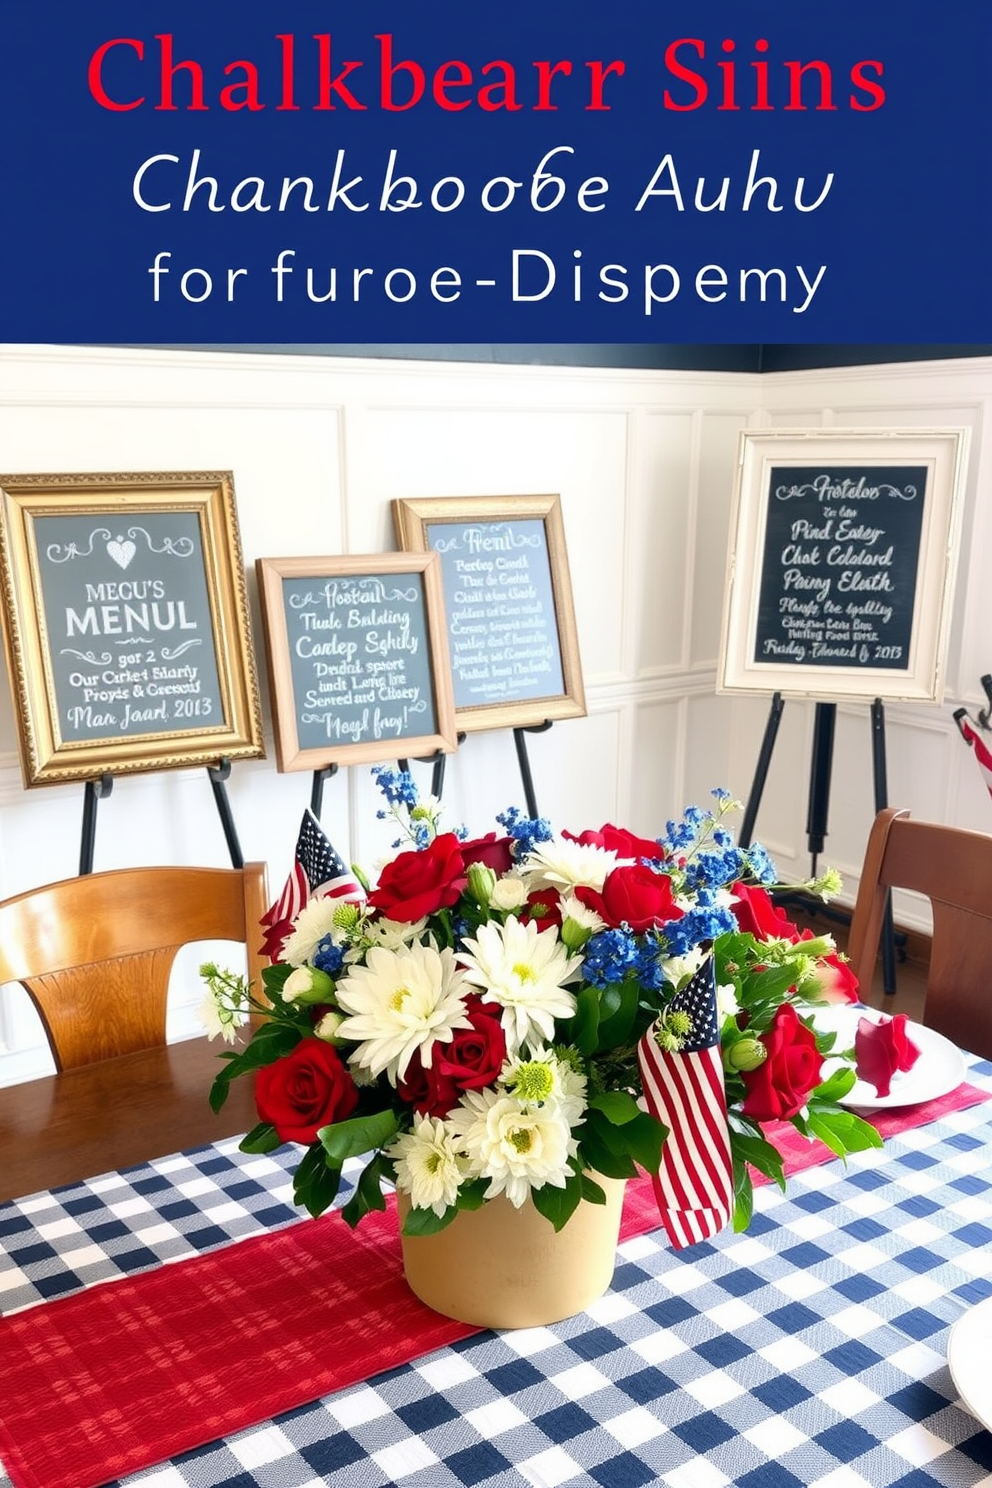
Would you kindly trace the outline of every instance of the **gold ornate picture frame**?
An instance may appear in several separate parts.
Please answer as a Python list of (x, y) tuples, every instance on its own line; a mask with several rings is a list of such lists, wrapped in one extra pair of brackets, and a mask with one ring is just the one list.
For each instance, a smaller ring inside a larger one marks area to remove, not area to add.
[(262, 607), (278, 768), (282, 771), (319, 770), (331, 764), (361, 764), (455, 750), (456, 736), (439, 561), (433, 554), (386, 554), (348, 556), (261, 558), (255, 561)]
[(262, 726), (231, 472), (136, 473), (0, 475), (0, 564), (5, 646), (25, 786), (263, 757)]
[(549, 721), (586, 715), (585, 699), (560, 498), (552, 495), (396, 499), (391, 503), (397, 543), (407, 551), (434, 551), (441, 559), (457, 728), (463, 731), (530, 727)]

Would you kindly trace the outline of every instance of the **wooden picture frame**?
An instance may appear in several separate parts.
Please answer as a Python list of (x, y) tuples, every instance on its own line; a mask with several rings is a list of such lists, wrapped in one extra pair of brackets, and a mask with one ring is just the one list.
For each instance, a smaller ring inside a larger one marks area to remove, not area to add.
[(232, 475), (228, 472), (0, 475), (0, 561), (5, 645), (25, 786), (263, 757), (264, 746)]
[(391, 506), (397, 543), (408, 551), (435, 551), (441, 558), (457, 727), (463, 731), (534, 726), (549, 721), (585, 716), (586, 708), (560, 499), (555, 495), (394, 499)]
[(316, 770), (333, 763), (359, 764), (455, 750), (456, 735), (439, 560), (431, 554), (380, 554), (364, 556), (261, 558), (256, 563), (262, 607), (279, 771)]
[(967, 452), (967, 429), (906, 429), (748, 430), (741, 434), (731, 531), (718, 684), (721, 692), (775, 693), (819, 699), (872, 699), (937, 702), (942, 701)]

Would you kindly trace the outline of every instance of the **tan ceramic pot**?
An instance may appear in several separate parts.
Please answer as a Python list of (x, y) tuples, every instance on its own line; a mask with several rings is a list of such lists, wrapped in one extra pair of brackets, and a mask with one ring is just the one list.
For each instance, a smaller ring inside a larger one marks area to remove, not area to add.
[(582, 1311), (607, 1290), (613, 1277), (625, 1183), (594, 1175), (608, 1197), (605, 1206), (583, 1202), (559, 1233), (529, 1202), (518, 1209), (501, 1196), (485, 1203), (478, 1211), (461, 1211), (445, 1229), (429, 1237), (404, 1237), (401, 1225), (410, 1206), (407, 1195), (397, 1194), (405, 1277), (414, 1294), (436, 1311), (463, 1322), (498, 1328), (519, 1328), (550, 1323)]

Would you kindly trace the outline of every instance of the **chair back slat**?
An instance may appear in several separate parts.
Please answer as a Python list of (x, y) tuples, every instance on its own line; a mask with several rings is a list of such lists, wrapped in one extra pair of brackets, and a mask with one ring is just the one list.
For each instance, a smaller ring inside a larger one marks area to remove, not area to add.
[(86, 875), (30, 891), (0, 904), (0, 982), (22, 982), (37, 1007), (59, 1071), (164, 1043), (166, 1004), (170, 972), (179, 947), (199, 941), (234, 941), (246, 945), (249, 980), (260, 989), (259, 920), (266, 907), (265, 865), (253, 862), (242, 869), (141, 868)]
[(911, 819), (906, 811), (888, 807), (879, 814), (870, 832), (849, 941), (849, 953), (855, 974), (864, 988), (871, 986), (881, 936), (887, 893), (893, 888), (925, 894), (933, 908), (933, 937), (923, 1016), (924, 1023), (970, 1051), (992, 1059), (992, 835)]

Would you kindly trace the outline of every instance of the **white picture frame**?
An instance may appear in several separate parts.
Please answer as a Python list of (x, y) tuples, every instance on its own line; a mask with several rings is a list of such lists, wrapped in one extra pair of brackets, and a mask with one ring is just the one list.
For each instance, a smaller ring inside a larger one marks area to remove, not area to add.
[(745, 430), (739, 442), (718, 675), (718, 691), (834, 699), (942, 702), (969, 432), (961, 428)]

